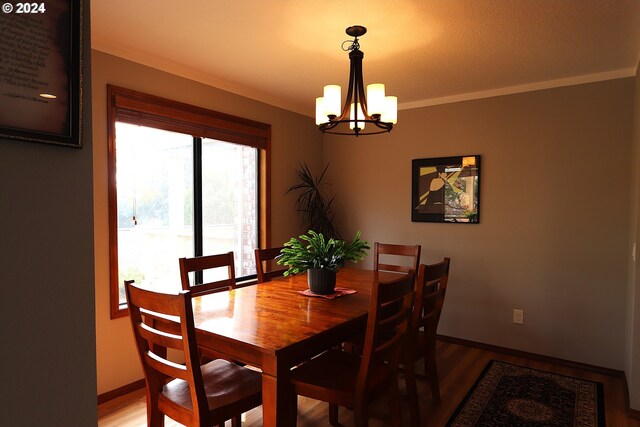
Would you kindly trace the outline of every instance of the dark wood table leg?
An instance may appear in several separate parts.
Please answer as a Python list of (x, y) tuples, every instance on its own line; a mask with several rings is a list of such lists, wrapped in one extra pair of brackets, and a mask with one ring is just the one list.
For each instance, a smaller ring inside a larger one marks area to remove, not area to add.
[(292, 387), (291, 389), (289, 366), (277, 366), (277, 362), (273, 364), (266, 362), (263, 366), (262, 380), (263, 408), (263, 427), (284, 427), (295, 426), (297, 414), (293, 402)]

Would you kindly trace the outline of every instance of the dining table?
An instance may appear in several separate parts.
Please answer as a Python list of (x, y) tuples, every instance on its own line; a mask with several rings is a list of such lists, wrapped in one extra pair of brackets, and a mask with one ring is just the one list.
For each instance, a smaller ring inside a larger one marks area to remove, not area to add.
[(227, 291), (193, 297), (193, 310), (195, 327), (199, 346), (208, 348), (226, 359), (244, 363), (261, 369), (262, 375), (263, 426), (268, 427), (294, 425), (297, 414), (290, 379), (291, 369), (317, 355), (365, 331), (372, 283), (398, 278), (396, 273), (350, 268), (343, 268), (337, 272), (336, 288), (346, 288), (356, 292), (331, 299), (322, 297), (303, 295), (303, 291), (308, 290), (307, 274), (300, 274), (277, 278), (267, 282), (238, 288)]

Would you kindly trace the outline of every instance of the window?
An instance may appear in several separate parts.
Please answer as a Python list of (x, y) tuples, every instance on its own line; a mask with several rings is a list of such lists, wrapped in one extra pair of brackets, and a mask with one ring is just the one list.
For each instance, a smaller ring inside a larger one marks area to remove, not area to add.
[[(267, 217), (268, 164), (270, 129), (269, 125), (259, 123), (120, 88), (108, 86), (109, 140), (109, 197), (111, 318), (127, 314), (123, 283), (125, 279), (133, 279), (137, 282), (160, 289), (174, 290), (181, 286), (177, 258), (234, 251), (236, 276), (240, 280), (252, 278), (255, 274), (253, 249), (267, 244)], [(215, 279), (206, 275), (204, 281)]]

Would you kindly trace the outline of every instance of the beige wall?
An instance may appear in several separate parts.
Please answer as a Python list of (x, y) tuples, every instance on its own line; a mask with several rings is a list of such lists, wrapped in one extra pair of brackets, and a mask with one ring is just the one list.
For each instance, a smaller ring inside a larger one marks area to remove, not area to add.
[[(0, 396), (2, 411), (0, 425), (20, 427), (41, 426), (61, 427), (70, 426), (94, 426), (98, 423), (96, 414), (94, 278), (92, 196), (91, 77), (89, 2), (85, 2), (84, 16), (83, 99), (83, 129), (81, 149), (13, 140), (0, 139), (0, 221), (2, 232), (0, 239), (0, 282), (3, 294), (0, 300), (1, 325), (0, 376), (4, 385)], [(10, 114), (5, 105), (0, 105), (1, 114)]]
[[(629, 270), (627, 296), (627, 311), (625, 362), (625, 369), (630, 397), (630, 407), (640, 411), (640, 275), (636, 261), (630, 258), (629, 263)], [(640, 244), (640, 212), (639, 208), (640, 196), (640, 65), (636, 72), (634, 91), (634, 109), (633, 118), (634, 124), (632, 166), (632, 186), (631, 193), (632, 197), (631, 218), (629, 230), (630, 244), (636, 243), (636, 258), (640, 256), (638, 244)]]
[[(442, 334), (620, 370), (624, 369), (625, 319), (630, 198), (633, 78), (401, 111), (398, 124), (391, 134), (356, 139), (331, 135), (325, 137), (323, 159), (331, 162), (329, 179), (337, 190), (338, 219), (343, 233), (350, 236), (358, 229), (369, 242), (421, 243), (423, 250), (422, 262), (431, 262), (448, 255), (452, 258), (451, 280), (439, 332)], [(411, 159), (469, 154), (482, 154), (480, 225), (412, 223), (410, 217)], [(512, 309), (524, 309), (524, 326), (512, 324)], [(362, 266), (371, 265), (370, 257)]]
[[(292, 235), (300, 232), (298, 219), (293, 206), (294, 196), (283, 194), (294, 181), (298, 161), (306, 161), (312, 169), (317, 170), (321, 167), (321, 135), (313, 124), (313, 119), (222, 91), (217, 89), (93, 50), (93, 91), (94, 179), (96, 302), (97, 368), (98, 394), (113, 390), (143, 377), (135, 351), (128, 318), (111, 320), (109, 312), (108, 230), (107, 207), (107, 151), (106, 128), (106, 84), (113, 84), (151, 94), (270, 124), (272, 125), (272, 161), (271, 200), (272, 244), (281, 244)], [(179, 276), (175, 280), (179, 287)]]

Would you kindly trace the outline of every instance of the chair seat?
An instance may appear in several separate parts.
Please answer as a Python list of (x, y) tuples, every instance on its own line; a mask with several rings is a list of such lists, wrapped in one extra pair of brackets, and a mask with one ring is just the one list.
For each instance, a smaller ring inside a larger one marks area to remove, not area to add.
[[(227, 414), (245, 412), (261, 404), (261, 374), (257, 372), (222, 359), (216, 359), (202, 366), (201, 369), (209, 411), (216, 411), (224, 419), (228, 418)], [(164, 386), (159, 400), (164, 403), (170, 405), (176, 404), (188, 409), (192, 409), (190, 390), (187, 382), (180, 379), (175, 379)]]
[[(354, 393), (357, 377), (360, 368), (361, 356), (337, 350), (330, 350), (302, 365), (292, 371), (292, 380), (297, 394), (333, 403), (338, 403), (344, 406), (352, 408), (354, 404)], [(385, 390), (392, 374), (390, 369), (385, 363), (377, 363), (372, 367), (368, 389), (372, 396)], [(332, 390), (327, 394), (325, 390)]]

